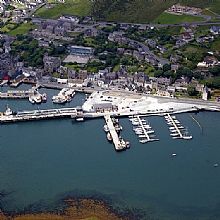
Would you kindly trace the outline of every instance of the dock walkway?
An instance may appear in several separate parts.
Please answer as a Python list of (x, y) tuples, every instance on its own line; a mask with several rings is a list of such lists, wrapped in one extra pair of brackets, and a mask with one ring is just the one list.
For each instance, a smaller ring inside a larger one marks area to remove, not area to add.
[(176, 131), (179, 135), (179, 138), (183, 138), (183, 136), (180, 130), (174, 120), (170, 115), (171, 114), (167, 114), (168, 119), (169, 119)]
[(148, 142), (151, 140), (147, 132), (146, 133), (146, 129), (145, 129), (141, 119), (139, 115), (137, 115), (137, 117), (139, 124), (141, 127), (146, 139), (147, 139), (147, 143)]

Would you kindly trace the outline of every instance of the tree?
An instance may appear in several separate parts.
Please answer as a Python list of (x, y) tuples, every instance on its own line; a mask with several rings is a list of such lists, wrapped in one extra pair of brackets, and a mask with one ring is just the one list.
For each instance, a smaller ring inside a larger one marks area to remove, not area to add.
[(159, 77), (163, 76), (163, 70), (158, 70), (156, 71), (155, 71), (154, 75), (155, 77)]
[(171, 65), (170, 64), (166, 64), (164, 65), (163, 66), (163, 71), (165, 72), (171, 70)]
[(220, 66), (216, 66), (212, 67), (209, 69), (210, 73), (214, 75), (215, 76), (220, 76)]
[(188, 86), (187, 91), (189, 96), (197, 96), (198, 95), (198, 91), (195, 90), (197, 89), (193, 86)]

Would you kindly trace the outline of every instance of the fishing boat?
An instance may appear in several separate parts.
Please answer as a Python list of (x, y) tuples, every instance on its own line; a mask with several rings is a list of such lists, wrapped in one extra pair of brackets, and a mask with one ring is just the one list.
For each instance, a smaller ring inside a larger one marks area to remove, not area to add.
[(109, 131), (107, 134), (107, 140), (110, 142), (112, 142), (113, 139)]
[(59, 96), (53, 96), (52, 101), (54, 104), (62, 104), (66, 103), (67, 100), (63, 97)]
[(46, 102), (47, 100), (47, 95), (48, 94), (44, 93), (42, 95), (42, 102)]
[(109, 129), (106, 123), (103, 127), (103, 128), (105, 132), (109, 132)]
[(29, 102), (32, 102), (30, 103), (35, 104), (35, 102), (33, 98), (33, 96), (29, 96)]

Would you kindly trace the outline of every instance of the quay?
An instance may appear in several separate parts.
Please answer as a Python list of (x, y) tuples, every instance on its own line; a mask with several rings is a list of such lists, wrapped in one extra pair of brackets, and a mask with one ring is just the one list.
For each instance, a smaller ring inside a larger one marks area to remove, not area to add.
[(14, 112), (9, 108), (8, 107), (4, 113), (0, 113), (0, 123), (20, 122), (23, 121), (40, 120), (44, 119), (61, 118), (66, 117), (73, 118), (75, 117), (77, 113), (77, 109), (75, 108), (64, 108), (58, 109), (36, 110), (28, 111)]
[(121, 151), (126, 149), (127, 148), (126, 145), (125, 141), (122, 139), (120, 140), (115, 128), (113, 124), (112, 117), (111, 119), (110, 115), (105, 115), (104, 118), (108, 127), (110, 134), (112, 138), (113, 144), (114, 142), (115, 150), (117, 151)]
[(0, 86), (3, 86), (7, 84), (8, 82), (8, 80), (3, 80), (0, 84)]

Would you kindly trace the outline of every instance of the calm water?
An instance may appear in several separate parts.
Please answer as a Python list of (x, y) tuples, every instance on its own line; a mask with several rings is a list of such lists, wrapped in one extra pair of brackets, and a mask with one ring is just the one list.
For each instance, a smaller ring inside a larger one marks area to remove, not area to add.
[[(48, 121), (43, 121), (0, 125), (0, 191), (5, 190), (12, 193), (1, 202), (6, 210), (14, 210), (21, 209), (30, 204), (41, 201), (46, 203), (50, 203), (68, 192), (79, 192), (83, 194), (102, 194), (109, 197), (122, 206), (135, 207), (143, 209), (152, 217), (162, 220), (178, 219), (185, 220), (205, 219), (220, 220), (220, 166), (216, 168), (212, 165), (220, 162), (220, 138), (219, 134), (220, 126), (220, 113), (202, 112), (193, 116), (203, 125), (203, 132), (187, 113), (177, 116), (183, 125), (187, 127), (194, 138), (190, 141), (172, 140), (169, 135), (168, 128), (163, 117), (152, 117), (148, 118), (160, 141), (143, 145), (139, 143), (137, 138), (132, 130), (132, 126), (128, 119), (120, 119), (123, 129), (122, 136), (130, 141), (131, 145), (130, 150), (120, 153), (116, 153), (113, 146), (107, 142), (103, 129), (104, 119), (84, 121), (84, 123), (75, 123), (68, 119)], [(0, 100), (0, 111), (4, 110), (7, 103), (15, 110), (60, 107), (51, 103), (50, 99), (47, 103), (40, 105), (33, 105), (26, 101), (12, 101)], [(77, 94), (72, 102), (65, 106), (76, 106), (82, 104), (85, 95)], [(59, 92), (55, 90), (45, 90), (50, 97)], [(171, 153), (177, 153), (177, 157), (172, 158)]]

